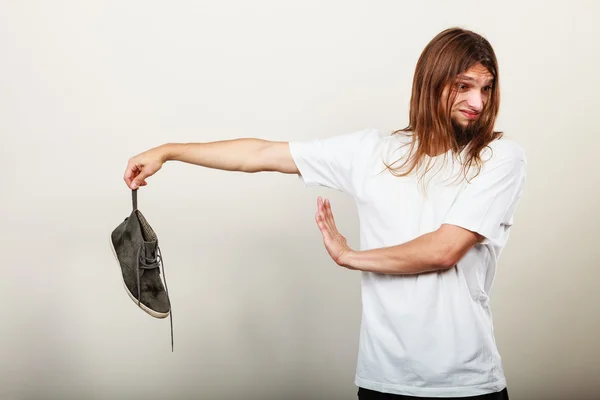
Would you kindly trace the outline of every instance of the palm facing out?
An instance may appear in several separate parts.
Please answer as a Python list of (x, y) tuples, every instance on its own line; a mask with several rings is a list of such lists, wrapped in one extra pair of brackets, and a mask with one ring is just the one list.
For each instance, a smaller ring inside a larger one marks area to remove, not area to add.
[(347, 245), (346, 238), (339, 233), (335, 224), (329, 200), (325, 198), (325, 202), (320, 196), (317, 200), (318, 211), (316, 215), (317, 224), (322, 234), (325, 247), (332, 259), (339, 265), (344, 266), (341, 260), (345, 254), (352, 250)]

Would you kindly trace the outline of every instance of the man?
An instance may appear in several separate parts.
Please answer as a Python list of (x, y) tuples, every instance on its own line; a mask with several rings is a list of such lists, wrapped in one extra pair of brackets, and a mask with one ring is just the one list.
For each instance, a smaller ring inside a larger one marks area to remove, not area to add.
[(527, 162), (522, 148), (493, 130), (499, 107), (499, 79), (496, 57), (489, 42), (475, 32), (454, 28), (439, 33), (425, 48), (417, 64), (412, 91), (409, 127), (384, 136), (375, 129), (365, 129), (325, 139), (291, 143), (249, 139), (240, 139), (208, 143), (166, 144), (137, 155), (129, 161), (124, 178), (131, 189), (146, 185), (146, 178), (157, 172), (166, 161), (175, 160), (211, 168), (245, 172), (274, 171), (301, 176), (306, 185), (320, 185), (346, 192), (356, 200), (361, 232), (360, 252), (349, 248), (344, 237), (338, 232), (328, 200), (317, 199), (316, 221), (329, 254), (338, 265), (362, 272), (362, 299), (363, 305), (358, 362), (355, 379), (360, 399), (440, 398), (507, 399), (506, 381), (494, 337), (489, 297), (498, 259), (507, 242), (515, 211), (523, 190)]

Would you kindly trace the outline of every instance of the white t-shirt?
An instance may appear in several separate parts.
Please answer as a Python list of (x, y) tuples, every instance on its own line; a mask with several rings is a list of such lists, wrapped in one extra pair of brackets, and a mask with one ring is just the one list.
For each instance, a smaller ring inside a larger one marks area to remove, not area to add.
[[(522, 193), (526, 171), (526, 159), (523, 149), (514, 141), (503, 139), (494, 140), (482, 153), (484, 164), (478, 176), (469, 183), (461, 179), (459, 162), (453, 163), (449, 151), (446, 167), (430, 179), (426, 193), (422, 190), (416, 176), (397, 177), (386, 171), (382, 159), (389, 164), (408, 152), (410, 139), (399, 135), (383, 135), (376, 129), (367, 129), (323, 139), (288, 143), (291, 153), (306, 187), (318, 185), (349, 193), (356, 202), (360, 226), (360, 251), (397, 245), (438, 229), (443, 224), (453, 224), (479, 233), (485, 237), (484, 241), (470, 249), (455, 267), (445, 271), (407, 275), (395, 275), (361, 272), (362, 302), (363, 306), (358, 359), (355, 380), (357, 386), (382, 392), (424, 397), (454, 397), (478, 395), (500, 391), (507, 386), (495, 340), (489, 297), (499, 256), (507, 241), (515, 210)], [(434, 158), (437, 168), (441, 168), (444, 155)]]

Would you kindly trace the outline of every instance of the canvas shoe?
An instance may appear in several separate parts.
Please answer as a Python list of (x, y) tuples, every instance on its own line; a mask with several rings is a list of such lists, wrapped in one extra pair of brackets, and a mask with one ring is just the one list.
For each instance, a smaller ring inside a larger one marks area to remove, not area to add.
[[(128, 295), (143, 311), (156, 318), (163, 318), (170, 317), (171, 327), (171, 342), (173, 348), (173, 335), (171, 307), (164, 271), (164, 266), (161, 252), (156, 234), (137, 206), (137, 189), (132, 191), (133, 209), (128, 217), (111, 232), (110, 244), (114, 255), (120, 267), (124, 286)], [(164, 285), (161, 279), (161, 266)]]

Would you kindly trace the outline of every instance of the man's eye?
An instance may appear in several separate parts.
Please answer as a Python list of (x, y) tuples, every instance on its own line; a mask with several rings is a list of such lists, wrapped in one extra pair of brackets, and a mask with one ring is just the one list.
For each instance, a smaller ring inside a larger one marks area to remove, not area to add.
[(463, 83), (459, 83), (458, 82), (457, 87), (459, 90), (464, 90), (468, 88), (469, 87), (465, 84)]
[(483, 88), (483, 92), (484, 91), (486, 92), (491, 90), (492, 88), (492, 86), (487, 86)]

